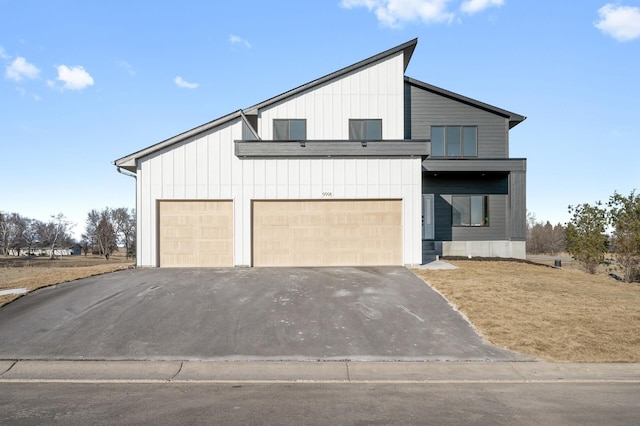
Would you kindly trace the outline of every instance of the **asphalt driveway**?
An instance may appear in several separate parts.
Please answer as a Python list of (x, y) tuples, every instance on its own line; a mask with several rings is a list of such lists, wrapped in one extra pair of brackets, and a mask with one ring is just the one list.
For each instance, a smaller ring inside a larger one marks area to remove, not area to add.
[(436, 292), (404, 267), (345, 268), (138, 269), (118, 272), (39, 290), (0, 308), (0, 359), (195, 360), (452, 360), (481, 361), (521, 360), (529, 358), (486, 344), (469, 323)]

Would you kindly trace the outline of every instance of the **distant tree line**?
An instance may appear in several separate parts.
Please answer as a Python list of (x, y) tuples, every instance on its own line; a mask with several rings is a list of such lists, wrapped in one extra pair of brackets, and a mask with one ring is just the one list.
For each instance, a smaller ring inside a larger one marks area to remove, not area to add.
[(533, 213), (529, 213), (527, 217), (527, 252), (530, 254), (546, 254), (555, 255), (566, 250), (565, 227), (559, 223), (554, 226), (548, 221), (545, 223), (538, 221)]
[(53, 216), (47, 221), (32, 219), (13, 212), (0, 212), (0, 255), (7, 256), (31, 255), (46, 250), (51, 259), (64, 248), (69, 248), (76, 244), (80, 246), (85, 255), (92, 253), (103, 255), (108, 259), (109, 255), (120, 246), (125, 246), (127, 257), (135, 257), (136, 219), (134, 209), (120, 208), (112, 209), (108, 207), (100, 211), (92, 210), (87, 214), (86, 230), (82, 237), (81, 241), (76, 241), (71, 234), (75, 225), (71, 222), (61, 213)]
[(534, 214), (528, 213), (527, 252), (531, 254), (555, 254), (565, 250), (590, 273), (595, 273), (599, 265), (603, 263), (607, 254), (611, 255), (613, 261), (622, 268), (624, 282), (640, 282), (640, 195), (633, 190), (627, 197), (615, 192), (606, 203), (598, 202), (591, 204), (586, 203), (568, 207), (571, 218), (565, 226), (558, 224), (554, 226), (547, 222), (543, 224), (537, 221)]

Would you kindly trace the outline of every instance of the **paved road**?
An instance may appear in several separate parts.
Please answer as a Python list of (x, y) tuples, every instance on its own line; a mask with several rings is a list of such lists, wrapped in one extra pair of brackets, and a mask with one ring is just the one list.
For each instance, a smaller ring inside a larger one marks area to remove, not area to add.
[(518, 360), (526, 357), (485, 344), (469, 323), (436, 292), (404, 267), (378, 267), (374, 268), (255, 268), (201, 269), (142, 269), (123, 271), (40, 290), (24, 297), (0, 309), (0, 359), (191, 360), (268, 359), (287, 360)]
[(24, 425), (41, 424), (143, 425), (204, 424), (354, 425), (373, 424), (424, 425), (628, 425), (637, 424), (640, 417), (640, 383), (479, 384), (451, 383), (431, 384), (235, 384), (116, 384), (16, 383), (0, 385), (0, 424)]

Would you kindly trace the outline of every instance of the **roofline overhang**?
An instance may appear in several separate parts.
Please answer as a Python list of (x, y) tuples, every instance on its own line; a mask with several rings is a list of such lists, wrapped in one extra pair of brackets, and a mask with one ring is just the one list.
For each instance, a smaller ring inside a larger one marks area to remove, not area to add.
[(257, 104), (243, 110), (246, 115), (256, 115), (260, 109), (264, 108), (308, 90), (321, 85), (355, 71), (400, 53), (404, 53), (403, 62), (404, 67), (403, 72), (405, 71), (409, 63), (418, 41), (416, 38), (412, 40), (358, 62), (354, 64), (319, 78)]
[(127, 170), (131, 172), (135, 173), (137, 169), (137, 160), (141, 158), (198, 135), (236, 119), (242, 119), (248, 124), (250, 129), (255, 133), (255, 131), (250, 125), (241, 110), (239, 110), (189, 130), (146, 148), (116, 160), (112, 163), (116, 166)]
[(509, 120), (509, 130), (526, 119), (526, 117), (498, 107), (467, 97), (421, 81), (407, 76), (405, 76), (405, 82), (420, 88), (468, 105), (505, 117)]
[(245, 115), (257, 114), (259, 109), (327, 82), (386, 58), (400, 53), (404, 54), (404, 69), (405, 71), (417, 44), (418, 38), (407, 42), (337, 71), (262, 102), (246, 109), (236, 111), (160, 142), (116, 160), (111, 164), (136, 174), (137, 168), (137, 160), (214, 128), (238, 118), (244, 121), (257, 140), (261, 139)]

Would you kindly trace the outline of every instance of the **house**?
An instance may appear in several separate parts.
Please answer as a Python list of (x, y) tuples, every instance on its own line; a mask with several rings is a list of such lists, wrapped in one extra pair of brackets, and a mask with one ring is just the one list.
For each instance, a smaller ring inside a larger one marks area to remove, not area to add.
[(135, 173), (137, 180), (138, 265), (159, 267), (398, 265), (421, 264), (428, 255), (458, 256), (525, 257), (526, 217), (525, 195), (526, 160), (509, 158), (509, 129), (523, 121), (525, 117), (404, 76), (405, 71), (417, 44), (417, 38), (250, 107), (236, 111), (115, 161), (114, 166)]
[[(8, 256), (51, 256), (51, 251), (52, 251), (50, 247), (37, 247), (26, 247), (10, 249), (8, 251)], [(58, 247), (53, 250), (53, 256), (64, 256), (75, 255), (73, 247)]]

